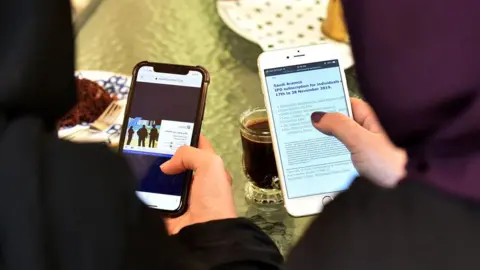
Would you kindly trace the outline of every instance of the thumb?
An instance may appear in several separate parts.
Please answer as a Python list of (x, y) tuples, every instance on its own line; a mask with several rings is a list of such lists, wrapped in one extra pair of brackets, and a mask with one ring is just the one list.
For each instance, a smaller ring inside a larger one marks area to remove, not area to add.
[(343, 143), (349, 150), (350, 152), (354, 152), (354, 150), (360, 146), (362, 142), (365, 135), (367, 135), (366, 130), (352, 119), (345, 115), (341, 113), (336, 113), (314, 112), (311, 116), (312, 124), (316, 129), (323, 133), (327, 135), (333, 136)]
[(176, 152), (172, 158), (168, 161), (159, 166), (163, 173), (171, 175), (172, 174), (177, 174), (187, 170), (191, 170), (195, 171), (205, 163), (211, 161), (213, 154), (210, 152), (187, 146), (181, 146)]

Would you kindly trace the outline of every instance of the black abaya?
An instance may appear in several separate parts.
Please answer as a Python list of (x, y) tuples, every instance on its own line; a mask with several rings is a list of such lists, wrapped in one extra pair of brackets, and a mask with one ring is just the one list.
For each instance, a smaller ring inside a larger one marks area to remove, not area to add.
[(350, 189), (337, 197), (320, 215), (294, 250), (288, 262), (289, 269), (410, 269), (480, 269), (478, 254), (480, 243), (480, 75), (478, 67), (480, 60), (480, 30), (478, 26), (480, 1), (476, 0), (443, 1), (435, 0), (342, 0), (352, 44), (360, 86), (367, 100), (375, 110), (383, 126), (395, 144), (406, 149), (408, 153), (407, 175), (396, 189), (388, 190), (377, 187), (363, 179), (357, 180)]
[(104, 146), (91, 144), (76, 144), (58, 139), (55, 130), (55, 120), (64, 115), (75, 102), (74, 67), (74, 52), (69, 0), (16, 0), (3, 2), (0, 11), (0, 138), (0, 269), (34, 270), (75, 269), (203, 269), (215, 268), (242, 269), (247, 265), (253, 269), (261, 267), (274, 268), (281, 264), (282, 258), (272, 241), (250, 222), (244, 219), (235, 219), (211, 222), (188, 227), (175, 237), (168, 237), (163, 221), (156, 212), (145, 207), (136, 197), (134, 191), (134, 179), (123, 158), (112, 152)]

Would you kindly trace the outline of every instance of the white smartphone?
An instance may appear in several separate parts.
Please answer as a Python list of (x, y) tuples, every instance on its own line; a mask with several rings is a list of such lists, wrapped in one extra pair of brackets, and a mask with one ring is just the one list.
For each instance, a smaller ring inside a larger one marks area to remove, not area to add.
[(332, 200), (338, 192), (347, 189), (357, 174), (351, 160), (351, 155), (344, 145), (334, 137), (323, 134), (315, 129), (311, 122), (311, 114), (316, 111), (327, 112), (339, 112), (352, 117), (352, 111), (343, 66), (335, 47), (328, 44), (264, 52), (258, 58), (259, 71), (269, 120), (275, 157), (286, 208), (288, 213), (293, 216), (304, 216), (320, 213), (324, 205)]

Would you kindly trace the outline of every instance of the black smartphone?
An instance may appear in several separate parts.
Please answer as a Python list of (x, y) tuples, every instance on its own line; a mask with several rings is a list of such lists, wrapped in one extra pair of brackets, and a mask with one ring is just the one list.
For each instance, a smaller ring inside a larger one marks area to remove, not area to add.
[(186, 145), (197, 147), (202, 123), (206, 99), (206, 94), (209, 83), (209, 75), (206, 69), (200, 67), (144, 62), (140, 62), (134, 67), (132, 81), (127, 103), (120, 140), (119, 150), (126, 158), (137, 179), (137, 195), (147, 206), (159, 210), (166, 215), (174, 217), (182, 215), (188, 209), (188, 198), (193, 172), (189, 171), (176, 175), (166, 175), (160, 170), (159, 166), (170, 159), (179, 147)]

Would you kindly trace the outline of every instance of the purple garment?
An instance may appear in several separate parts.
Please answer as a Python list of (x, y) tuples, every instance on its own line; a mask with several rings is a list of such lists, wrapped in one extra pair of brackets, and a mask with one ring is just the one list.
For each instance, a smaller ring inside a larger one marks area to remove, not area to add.
[(413, 179), (427, 182), (449, 192), (463, 197), (480, 200), (480, 31), (479, 22), (480, 0), (441, 1), (435, 0), (342, 0), (352, 43), (361, 88), (366, 98), (378, 114), (380, 120), (385, 129), (396, 144), (407, 149), (409, 157), (407, 179)]

